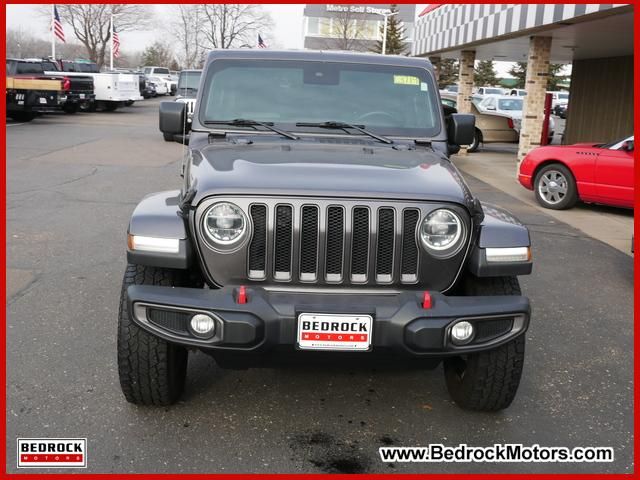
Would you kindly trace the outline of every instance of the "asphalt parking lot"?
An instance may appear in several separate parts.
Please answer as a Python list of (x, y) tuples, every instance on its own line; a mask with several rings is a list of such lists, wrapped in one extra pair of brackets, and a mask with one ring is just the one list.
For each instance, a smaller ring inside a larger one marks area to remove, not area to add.
[[(441, 368), (432, 371), (360, 368), (220, 370), (210, 358), (200, 353), (190, 356), (186, 393), (178, 404), (170, 408), (143, 408), (126, 404), (118, 383), (116, 360), (116, 322), (121, 279), (125, 268), (126, 228), (131, 211), (146, 193), (179, 187), (180, 144), (164, 142), (157, 126), (158, 100), (149, 100), (115, 112), (42, 117), (29, 124), (7, 125), (7, 438), (7, 469), (16, 472), (16, 437), (84, 437), (88, 438), (88, 472), (265, 472), (403, 473), (414, 472), (631, 472), (633, 463), (633, 258), (466, 174), (469, 184), (482, 200), (507, 207), (531, 228), (535, 263), (533, 276), (521, 278), (524, 293), (530, 297), (534, 311), (529, 332), (525, 368), (518, 396), (510, 408), (497, 414), (462, 412), (447, 395)], [(378, 457), (379, 446), (417, 446), (431, 444), (487, 446), (499, 443), (552, 446), (612, 446), (616, 458), (613, 463), (537, 464), (383, 464)]]

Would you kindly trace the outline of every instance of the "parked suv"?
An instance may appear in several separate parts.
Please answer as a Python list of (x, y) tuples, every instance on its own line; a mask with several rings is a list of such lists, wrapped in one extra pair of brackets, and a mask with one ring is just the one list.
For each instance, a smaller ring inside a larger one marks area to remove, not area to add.
[(176, 94), (178, 79), (173, 75), (171, 73), (169, 69), (165, 67), (147, 66), (142, 69), (147, 77), (148, 78), (154, 78), (156, 84), (162, 82), (166, 83), (167, 94), (174, 95)]
[[(128, 230), (127, 267), (124, 276), (118, 323), (118, 362), (121, 387), (127, 400), (135, 404), (168, 405), (178, 400), (183, 389), (189, 350), (198, 349), (213, 356), (220, 366), (233, 368), (314, 362), (416, 362), (428, 369), (444, 363), (446, 384), (454, 400), (464, 408), (491, 411), (507, 407), (516, 395), (524, 360), (525, 335), (530, 315), (529, 300), (521, 295), (517, 276), (532, 272), (528, 229), (500, 207), (480, 204), (448, 157), (450, 144), (470, 144), (474, 131), (474, 116), (451, 113), (444, 119), (432, 66), (426, 59), (336, 52), (245, 50), (215, 50), (206, 59), (196, 103), (188, 151), (182, 167), (182, 189), (148, 194), (133, 211)], [(168, 124), (177, 135), (184, 127), (187, 106), (179, 102), (163, 102)]]

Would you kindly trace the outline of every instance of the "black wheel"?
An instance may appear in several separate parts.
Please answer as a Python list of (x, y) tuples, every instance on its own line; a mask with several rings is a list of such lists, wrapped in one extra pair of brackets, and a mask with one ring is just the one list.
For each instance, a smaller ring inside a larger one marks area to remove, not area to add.
[(133, 105), (135, 102), (131, 100), (129, 100), (124, 102), (124, 105), (128, 107)]
[(29, 122), (33, 120), (36, 116), (36, 113), (32, 112), (15, 112), (7, 114), (9, 117), (18, 122)]
[[(449, 358), (444, 361), (444, 370), (447, 387), (452, 399), (462, 408), (479, 411), (497, 411), (508, 407), (515, 397), (519, 384), (524, 363), (525, 343), (525, 335), (520, 336), (501, 346), (489, 351)], [(499, 277), (479, 278), (471, 276), (465, 280), (464, 288), (467, 295), (521, 295), (517, 277)]]
[(571, 208), (575, 205), (578, 199), (578, 195), (575, 180), (570, 170), (560, 163), (553, 163), (544, 166), (536, 174), (534, 180), (534, 189), (536, 198), (540, 205), (546, 208), (559, 210)]
[(169, 343), (150, 334), (140, 328), (130, 319), (127, 302), (127, 287), (131, 285), (194, 286), (203, 286), (189, 279), (188, 273), (184, 271), (129, 264), (125, 272), (121, 294), (118, 324), (118, 369), (121, 388), (127, 401), (140, 405), (168, 406), (174, 403), (181, 396), (184, 386), (188, 357), (188, 351), (183, 347)]
[(473, 141), (471, 145), (467, 148), (467, 152), (472, 153), (478, 151), (480, 144), (482, 141), (482, 134), (480, 130), (476, 128), (475, 131)]
[(174, 136), (173, 134), (168, 134), (170, 133), (163, 132), (163, 137), (165, 141), (169, 142), (173, 142), (175, 141)]
[(115, 102), (104, 102), (104, 103), (103, 107), (105, 111), (112, 112), (118, 109), (118, 104)]

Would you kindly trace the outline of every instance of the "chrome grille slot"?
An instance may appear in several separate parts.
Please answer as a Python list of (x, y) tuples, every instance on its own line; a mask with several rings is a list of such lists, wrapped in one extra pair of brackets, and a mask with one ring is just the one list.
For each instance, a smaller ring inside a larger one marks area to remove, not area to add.
[(325, 264), (326, 262), (326, 274), (325, 279), (329, 282), (340, 282), (342, 279), (342, 272), (344, 253), (344, 209), (339, 206), (330, 206), (327, 210), (326, 245)]
[(250, 211), (253, 227), (253, 236), (250, 244), (249, 253), (249, 278), (254, 279), (264, 279), (266, 274), (266, 252), (267, 230), (267, 207), (264, 205), (252, 205)]
[(389, 283), (392, 279), (394, 261), (395, 225), (395, 213), (393, 209), (389, 208), (380, 208), (378, 211), (378, 232), (376, 258), (376, 282), (381, 283)]
[(312, 282), (317, 280), (318, 260), (319, 214), (319, 210), (317, 206), (307, 206), (302, 207), (300, 223), (300, 280)]
[(370, 221), (369, 216), (369, 209), (365, 207), (357, 207), (353, 209), (352, 220), (352, 236), (351, 259), (351, 281), (355, 283), (361, 283), (366, 282), (369, 262)]
[(419, 211), (414, 209), (406, 209), (403, 213), (402, 238), (401, 282), (406, 283), (413, 283), (417, 281), (418, 265), (418, 247), (416, 237), (416, 229), (419, 217)]
[(276, 207), (275, 224), (274, 267), (274, 278), (277, 280), (290, 280), (291, 278), (293, 223), (293, 216), (292, 207), (288, 205), (280, 205)]

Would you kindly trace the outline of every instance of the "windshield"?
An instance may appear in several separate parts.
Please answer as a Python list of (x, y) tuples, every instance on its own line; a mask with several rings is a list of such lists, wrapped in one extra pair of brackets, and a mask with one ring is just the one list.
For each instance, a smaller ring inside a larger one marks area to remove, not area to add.
[(335, 62), (320, 62), (297, 60), (215, 60), (208, 69), (200, 118), (201, 123), (242, 118), (272, 123), (280, 128), (289, 131), (321, 132), (320, 127), (296, 126), (296, 123), (344, 122), (362, 126), (380, 135), (394, 135), (414, 138), (435, 136), (440, 130), (440, 114), (434, 81), (430, 73), (423, 68)]
[(17, 62), (17, 72), (15, 73), (22, 74), (36, 74), (44, 72), (42, 65), (40, 63), (24, 62)]
[(181, 72), (180, 77), (179, 75), (178, 89), (192, 89), (197, 90), (200, 82), (201, 72)]
[(515, 111), (521, 111), (523, 108), (523, 99), (514, 98), (512, 99), (500, 99), (498, 102), (498, 110)]
[(569, 96), (569, 94), (567, 93), (558, 93), (558, 99), (563, 100), (568, 100)]
[(96, 64), (92, 63), (85, 63), (79, 62), (77, 63), (76, 64), (76, 71), (80, 72), (91, 73), (99, 73), (99, 69), (98, 69)]
[(500, 95), (504, 93), (503, 92), (502, 89), (496, 88), (485, 88), (485, 94), (496, 94)]
[(154, 74), (169, 74), (169, 70), (166, 68), (154, 68), (153, 71)]

